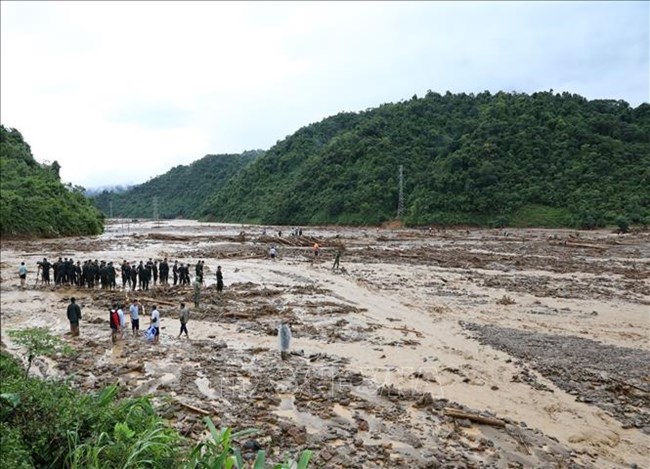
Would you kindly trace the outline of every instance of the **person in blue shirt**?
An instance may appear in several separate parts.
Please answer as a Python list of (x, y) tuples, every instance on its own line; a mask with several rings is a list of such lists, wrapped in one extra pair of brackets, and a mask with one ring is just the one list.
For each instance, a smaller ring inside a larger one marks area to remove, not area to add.
[(21, 289), (25, 289), (25, 284), (28, 271), (27, 266), (26, 268), (25, 262), (21, 262), (18, 273), (19, 273), (20, 283)]

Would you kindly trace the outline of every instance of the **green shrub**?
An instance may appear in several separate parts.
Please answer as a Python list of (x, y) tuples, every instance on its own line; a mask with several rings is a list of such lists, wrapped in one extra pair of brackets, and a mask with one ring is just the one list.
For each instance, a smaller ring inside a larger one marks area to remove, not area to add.
[[(23, 469), (34, 467), (77, 469), (174, 468), (182, 469), (215, 468), (245, 468), (240, 451), (234, 446), (234, 441), (252, 434), (256, 430), (246, 430), (234, 433), (229, 427), (218, 431), (210, 420), (205, 419), (212, 438), (187, 450), (189, 443), (161, 419), (147, 397), (118, 400), (118, 388), (114, 384), (97, 393), (85, 394), (73, 389), (63, 382), (28, 377), (16, 359), (5, 352), (0, 352), (0, 457), (3, 467)], [(276, 469), (306, 468), (311, 456), (311, 451), (304, 451), (298, 462), (290, 460), (272, 467)], [(254, 469), (266, 469), (265, 453), (261, 451), (257, 454)]]

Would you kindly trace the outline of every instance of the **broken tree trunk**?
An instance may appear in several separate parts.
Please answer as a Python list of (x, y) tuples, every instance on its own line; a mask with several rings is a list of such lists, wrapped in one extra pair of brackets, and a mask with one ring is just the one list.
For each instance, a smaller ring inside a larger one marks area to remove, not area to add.
[(444, 414), (451, 417), (461, 419), (466, 419), (477, 423), (482, 424), (500, 427), (505, 427), (506, 423), (500, 419), (478, 415), (479, 414), (469, 413), (452, 408), (444, 408)]

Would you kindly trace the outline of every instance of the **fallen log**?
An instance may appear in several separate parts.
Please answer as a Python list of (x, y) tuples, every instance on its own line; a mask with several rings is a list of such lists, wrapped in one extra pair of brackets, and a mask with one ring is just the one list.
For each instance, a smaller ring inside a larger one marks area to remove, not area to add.
[(170, 306), (174, 307), (179, 305), (179, 303), (174, 303), (159, 299), (155, 299), (147, 297), (140, 297), (136, 295), (134, 295), (139, 301), (140, 302), (147, 302), (153, 304), (159, 305)]
[(211, 415), (211, 412), (190, 405), (177, 400), (176, 402), (177, 402), (182, 406), (190, 410), (200, 413), (204, 415)]
[(499, 427), (505, 427), (506, 423), (500, 419), (489, 417), (484, 416), (472, 413), (469, 413), (452, 408), (444, 408), (444, 415), (452, 417), (452, 418), (465, 419), (481, 424), (489, 425)]
[(633, 384), (613, 377), (609, 377), (608, 379), (618, 383), (624, 386), (632, 387), (633, 388), (645, 393), (650, 394), (650, 391), (648, 390)]
[(403, 332), (416, 334), (415, 335), (419, 338), (423, 338), (424, 334), (416, 330), (407, 328), (406, 326), (401, 326), (403, 327), (391, 327), (391, 329), (392, 329)]
[(600, 245), (593, 244), (587, 243), (581, 243), (566, 241), (562, 242), (550, 242), (549, 244), (557, 246), (575, 247), (580, 248), (585, 248), (601, 250), (602, 251), (607, 249), (608, 247)]
[(581, 243), (567, 242), (566, 245), (572, 247), (578, 247), (594, 249), (602, 250), (606, 250), (607, 248), (608, 247), (599, 245), (587, 243)]
[(251, 319), (255, 318), (251, 314), (247, 313), (233, 311), (229, 311), (222, 314), (223, 317), (232, 317), (246, 319)]

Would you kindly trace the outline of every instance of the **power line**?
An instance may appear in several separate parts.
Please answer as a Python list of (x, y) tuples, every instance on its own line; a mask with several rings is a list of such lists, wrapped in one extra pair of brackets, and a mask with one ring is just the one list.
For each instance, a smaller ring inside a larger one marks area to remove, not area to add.
[(399, 177), (398, 181), (399, 187), (398, 198), (397, 219), (401, 219), (403, 215), (404, 209), (404, 205), (403, 182), (403, 165), (399, 165)]

